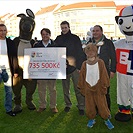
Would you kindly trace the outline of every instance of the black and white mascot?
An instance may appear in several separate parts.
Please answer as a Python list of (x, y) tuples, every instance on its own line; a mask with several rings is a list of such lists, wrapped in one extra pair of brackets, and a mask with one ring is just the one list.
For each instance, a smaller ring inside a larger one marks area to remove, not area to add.
[(16, 37), (14, 40), (15, 44), (17, 48), (18, 59), (19, 67), (19, 75), (18, 77), (13, 79), (13, 85), (14, 101), (15, 103), (14, 112), (18, 113), (22, 112), (22, 103), (21, 92), (24, 85), (26, 89), (26, 101), (25, 101), (27, 105), (28, 109), (33, 110), (37, 109), (36, 108), (36, 107), (32, 100), (33, 100), (33, 95), (35, 91), (36, 87), (36, 80), (28, 79), (23, 79), (23, 75), (24, 61), (24, 49), (27, 48), (32, 48), (33, 46), (34, 41), (32, 41), (32, 36), (35, 25), (35, 23), (34, 18), (35, 18), (34, 14), (30, 9), (26, 9), (27, 17), (26, 15), (22, 13), (23, 14), (19, 14), (16, 16), (22, 18), (20, 19), (19, 28), (20, 32), (19, 33), (19, 37)]
[(117, 103), (119, 108), (117, 114), (115, 115), (115, 119), (119, 121), (124, 122), (131, 120), (133, 113), (133, 5), (131, 6), (124, 7), (120, 12), (118, 17), (117, 15), (115, 18), (116, 22), (118, 25), (121, 32), (121, 33), (125, 35), (125, 39), (121, 39), (115, 42), (114, 43), (116, 49), (117, 63)]

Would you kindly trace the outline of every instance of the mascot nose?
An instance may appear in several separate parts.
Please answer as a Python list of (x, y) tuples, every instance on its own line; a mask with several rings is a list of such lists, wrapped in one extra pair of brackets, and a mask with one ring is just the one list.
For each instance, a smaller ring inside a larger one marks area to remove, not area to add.
[(128, 27), (126, 27), (126, 29), (130, 29), (132, 27), (130, 26)]
[(33, 26), (31, 24), (27, 23), (25, 23), (22, 27), (23, 32), (24, 31), (31, 32), (33, 28)]

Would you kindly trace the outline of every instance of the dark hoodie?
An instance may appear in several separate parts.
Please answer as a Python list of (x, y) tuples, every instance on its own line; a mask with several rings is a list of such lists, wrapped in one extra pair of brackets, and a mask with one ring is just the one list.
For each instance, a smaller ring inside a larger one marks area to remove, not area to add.
[(86, 60), (86, 56), (82, 49), (82, 45), (80, 39), (77, 35), (72, 34), (70, 30), (69, 31), (67, 34), (62, 34), (56, 37), (55, 42), (57, 47), (66, 47), (67, 64), (67, 75), (70, 74), (77, 69), (80, 70), (81, 66), (83, 62), (84, 61)]

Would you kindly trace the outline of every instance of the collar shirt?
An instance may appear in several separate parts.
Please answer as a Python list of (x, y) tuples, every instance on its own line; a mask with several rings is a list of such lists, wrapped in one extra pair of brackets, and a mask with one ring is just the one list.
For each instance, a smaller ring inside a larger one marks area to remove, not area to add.
[(46, 47), (51, 44), (51, 40), (50, 39), (46, 45), (46, 42), (45, 44), (43, 40), (42, 43), (44, 46), (45, 47)]
[(4, 82), (4, 85), (7, 86), (11, 86), (12, 82), (11, 78), (11, 74), (9, 62), (8, 53), (7, 48), (7, 44), (6, 39), (4, 40), (0, 40), (0, 70), (5, 69), (6, 69), (6, 71), (8, 74), (9, 78), (7, 82)]
[(8, 54), (7, 51), (6, 39), (4, 40), (0, 40), (0, 68), (2, 69), (6, 69), (4, 68), (8, 69), (9, 67), (8, 57), (7, 54)]

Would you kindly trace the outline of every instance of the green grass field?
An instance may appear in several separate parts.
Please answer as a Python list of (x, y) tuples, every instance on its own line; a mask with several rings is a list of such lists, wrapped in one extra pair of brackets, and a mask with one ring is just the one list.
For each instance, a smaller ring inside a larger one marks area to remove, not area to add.
[[(115, 113), (117, 112), (116, 93), (116, 78), (115, 78), (111, 80), (111, 89), (110, 87), (111, 100), (112, 104), (111, 105), (111, 113), (112, 117), (111, 121), (114, 125), (116, 127), (112, 130), (107, 129), (102, 119), (98, 116), (96, 119), (96, 123), (93, 128), (89, 129), (87, 126), (88, 118), (85, 116), (81, 116), (78, 114), (78, 110), (76, 106), (76, 100), (72, 84), (71, 87), (71, 99), (73, 104), (71, 109), (70, 112), (66, 113), (64, 111), (64, 104), (61, 80), (57, 80), (57, 107), (59, 111), (57, 114), (53, 114), (49, 109), (49, 105), (47, 105), (47, 109), (43, 112), (42, 113), (38, 113), (35, 111), (31, 111), (27, 109), (25, 102), (25, 88), (22, 89), (22, 97), (23, 111), (15, 117), (11, 117), (9, 116), (5, 113), (4, 102), (4, 93), (3, 84), (1, 84), (0, 91), (0, 133), (132, 133), (133, 131), (133, 120), (124, 123), (116, 121), (114, 118)], [(34, 102), (38, 108), (39, 104), (38, 103), (38, 93), (36, 88), (36, 92), (34, 94)], [(49, 97), (48, 100), (49, 102)]]

